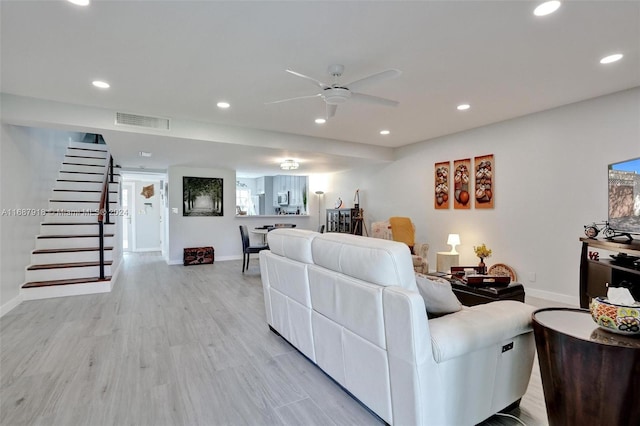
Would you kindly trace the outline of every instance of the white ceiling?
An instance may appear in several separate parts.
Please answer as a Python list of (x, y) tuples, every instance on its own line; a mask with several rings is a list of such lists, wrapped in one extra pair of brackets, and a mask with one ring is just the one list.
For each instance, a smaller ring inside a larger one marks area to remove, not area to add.
[[(258, 1), (94, 1), (85, 9), (63, 1), (1, 1), (1, 90), (5, 93), (148, 115), (390, 147), (397, 147), (610, 93), (640, 85), (640, 1), (566, 1), (555, 14), (538, 19), (531, 12), (538, 2), (520, 1), (352, 1), (292, 2)], [(363, 88), (361, 92), (400, 101), (396, 108), (350, 102), (340, 106), (335, 117), (322, 126), (312, 120), (324, 114), (324, 102), (318, 98), (265, 106), (268, 101), (317, 93), (317, 86), (285, 72), (287, 67), (322, 81), (331, 82), (326, 70), (331, 63), (345, 64), (343, 84), (392, 67), (403, 71), (400, 77)], [(260, 148), (260, 140), (250, 140), (231, 148), (228, 155), (241, 162), (273, 165), (274, 158), (287, 154), (282, 149)], [(148, 141), (136, 134), (121, 138), (115, 133), (106, 141), (122, 155), (121, 162), (134, 168), (140, 161), (137, 154)], [(174, 156), (186, 153), (185, 144), (196, 142), (167, 139), (166, 160), (153, 163), (154, 168), (176, 164)], [(302, 160), (340, 163), (334, 157), (298, 149)], [(601, 57), (617, 51), (626, 55), (622, 61), (606, 66), (597, 63)], [(89, 84), (96, 78), (110, 82), (111, 90), (99, 90)], [(219, 110), (215, 105), (220, 99), (232, 103), (228, 110)], [(461, 102), (471, 103), (471, 109), (461, 113), (454, 108)], [(392, 131), (387, 137), (377, 134), (383, 128)]]

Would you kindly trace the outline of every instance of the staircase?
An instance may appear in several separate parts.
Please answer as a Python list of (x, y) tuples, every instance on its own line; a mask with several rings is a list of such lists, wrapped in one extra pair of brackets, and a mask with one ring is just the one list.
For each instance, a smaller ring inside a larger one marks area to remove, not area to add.
[[(36, 236), (36, 244), (31, 256), (31, 263), (26, 269), (26, 280), (21, 290), (22, 300), (29, 300), (74, 295), (108, 292), (112, 289), (112, 277), (118, 265), (120, 249), (114, 249), (117, 231), (113, 210), (118, 208), (119, 190), (119, 176), (114, 173), (114, 183), (109, 183), (109, 209), (112, 213), (104, 219), (103, 230), (104, 236), (101, 250), (100, 227), (98, 216), (110, 155), (106, 145), (77, 142), (70, 142), (43, 221), (40, 225), (40, 234)], [(101, 275), (101, 252), (103, 257), (103, 274)]]

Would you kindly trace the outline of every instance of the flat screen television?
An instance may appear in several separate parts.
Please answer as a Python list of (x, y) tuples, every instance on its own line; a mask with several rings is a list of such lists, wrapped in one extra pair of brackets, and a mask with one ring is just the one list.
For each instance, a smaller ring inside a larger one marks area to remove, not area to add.
[(608, 218), (609, 226), (614, 232), (614, 236), (627, 236), (630, 240), (632, 234), (640, 234), (640, 158), (636, 158), (611, 164), (608, 167)]

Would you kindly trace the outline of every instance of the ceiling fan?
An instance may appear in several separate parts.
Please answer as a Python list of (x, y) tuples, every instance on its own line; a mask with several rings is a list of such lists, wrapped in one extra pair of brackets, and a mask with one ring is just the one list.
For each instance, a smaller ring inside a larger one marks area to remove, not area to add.
[(348, 84), (341, 84), (338, 82), (344, 71), (344, 66), (339, 64), (329, 66), (328, 70), (329, 74), (334, 77), (334, 84), (327, 84), (308, 76), (289, 69), (286, 72), (305, 79), (311, 82), (320, 88), (320, 92), (315, 94), (290, 98), (269, 102), (266, 104), (272, 104), (304, 99), (319, 97), (323, 99), (326, 104), (326, 118), (334, 117), (338, 105), (343, 103), (350, 99), (361, 102), (386, 106), (396, 106), (400, 103), (396, 101), (356, 92), (354, 91), (362, 88), (367, 85), (388, 79), (397, 77), (401, 75), (401, 71), (396, 69), (391, 69), (374, 74), (352, 82)]

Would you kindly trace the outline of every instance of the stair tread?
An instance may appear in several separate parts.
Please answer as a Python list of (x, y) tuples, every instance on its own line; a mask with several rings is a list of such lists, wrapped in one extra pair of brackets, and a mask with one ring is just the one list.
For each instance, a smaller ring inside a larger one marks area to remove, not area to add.
[(65, 158), (80, 158), (89, 159), (104, 160), (107, 158), (103, 157), (97, 157), (78, 155), (65, 155)]
[(68, 149), (75, 149), (79, 150), (92, 151), (108, 153), (108, 150), (101, 149), (89, 148), (81, 147), (83, 148), (77, 147), (68, 147)]
[[(79, 267), (87, 267), (100, 266), (100, 261), (96, 262), (79, 262), (63, 263), (41, 264), (31, 265), (27, 267), (27, 270), (31, 271), (35, 270), (54, 269), (72, 268)], [(112, 264), (112, 261), (105, 261), (103, 265), (107, 266)]]
[[(40, 249), (32, 251), (32, 254), (39, 254), (62, 253), (80, 252), (93, 251), (99, 251), (99, 247), (84, 247), (80, 248), (70, 248), (48, 249)], [(113, 250), (113, 247), (104, 247), (104, 250)]]
[(51, 286), (64, 285), (69, 284), (73, 284), (92, 283), (106, 281), (110, 281), (112, 277), (107, 275), (104, 279), (97, 277), (74, 279), (54, 280), (46, 281), (28, 282), (23, 285), (22, 288), (33, 288)]
[[(57, 182), (67, 182), (86, 183), (103, 183), (102, 181), (86, 180), (79, 180), (61, 179), (57, 179)], [(115, 183), (114, 181), (113, 183)]]
[[(102, 193), (102, 191), (100, 190), (88, 190), (68, 189), (55, 189), (52, 191), (57, 192), (70, 192), (89, 193)], [(118, 191), (109, 191), (109, 193), (115, 194)]]
[[(99, 238), (99, 234), (83, 234), (81, 235), (39, 235), (35, 238), (42, 239), (63, 238)], [(112, 237), (115, 235), (113, 234), (105, 234), (104, 237)]]
[(84, 166), (93, 167), (98, 167), (103, 168), (106, 166), (104, 165), (96, 165), (90, 164), (76, 163), (64, 162), (61, 164), (66, 165)]
[[(79, 225), (90, 225), (94, 226), (98, 225), (98, 224), (97, 220), (96, 222), (44, 222), (40, 225), (49, 226), (70, 225), (76, 226)], [(104, 225), (113, 225), (116, 223), (111, 223), (103, 222)]]
[[(85, 200), (60, 200), (52, 199), (48, 201), (51, 202), (68, 202), (72, 203), (76, 202), (85, 203), (99, 203), (99, 201)], [(111, 201), (110, 199), (110, 203), (116, 203), (119, 201)]]

